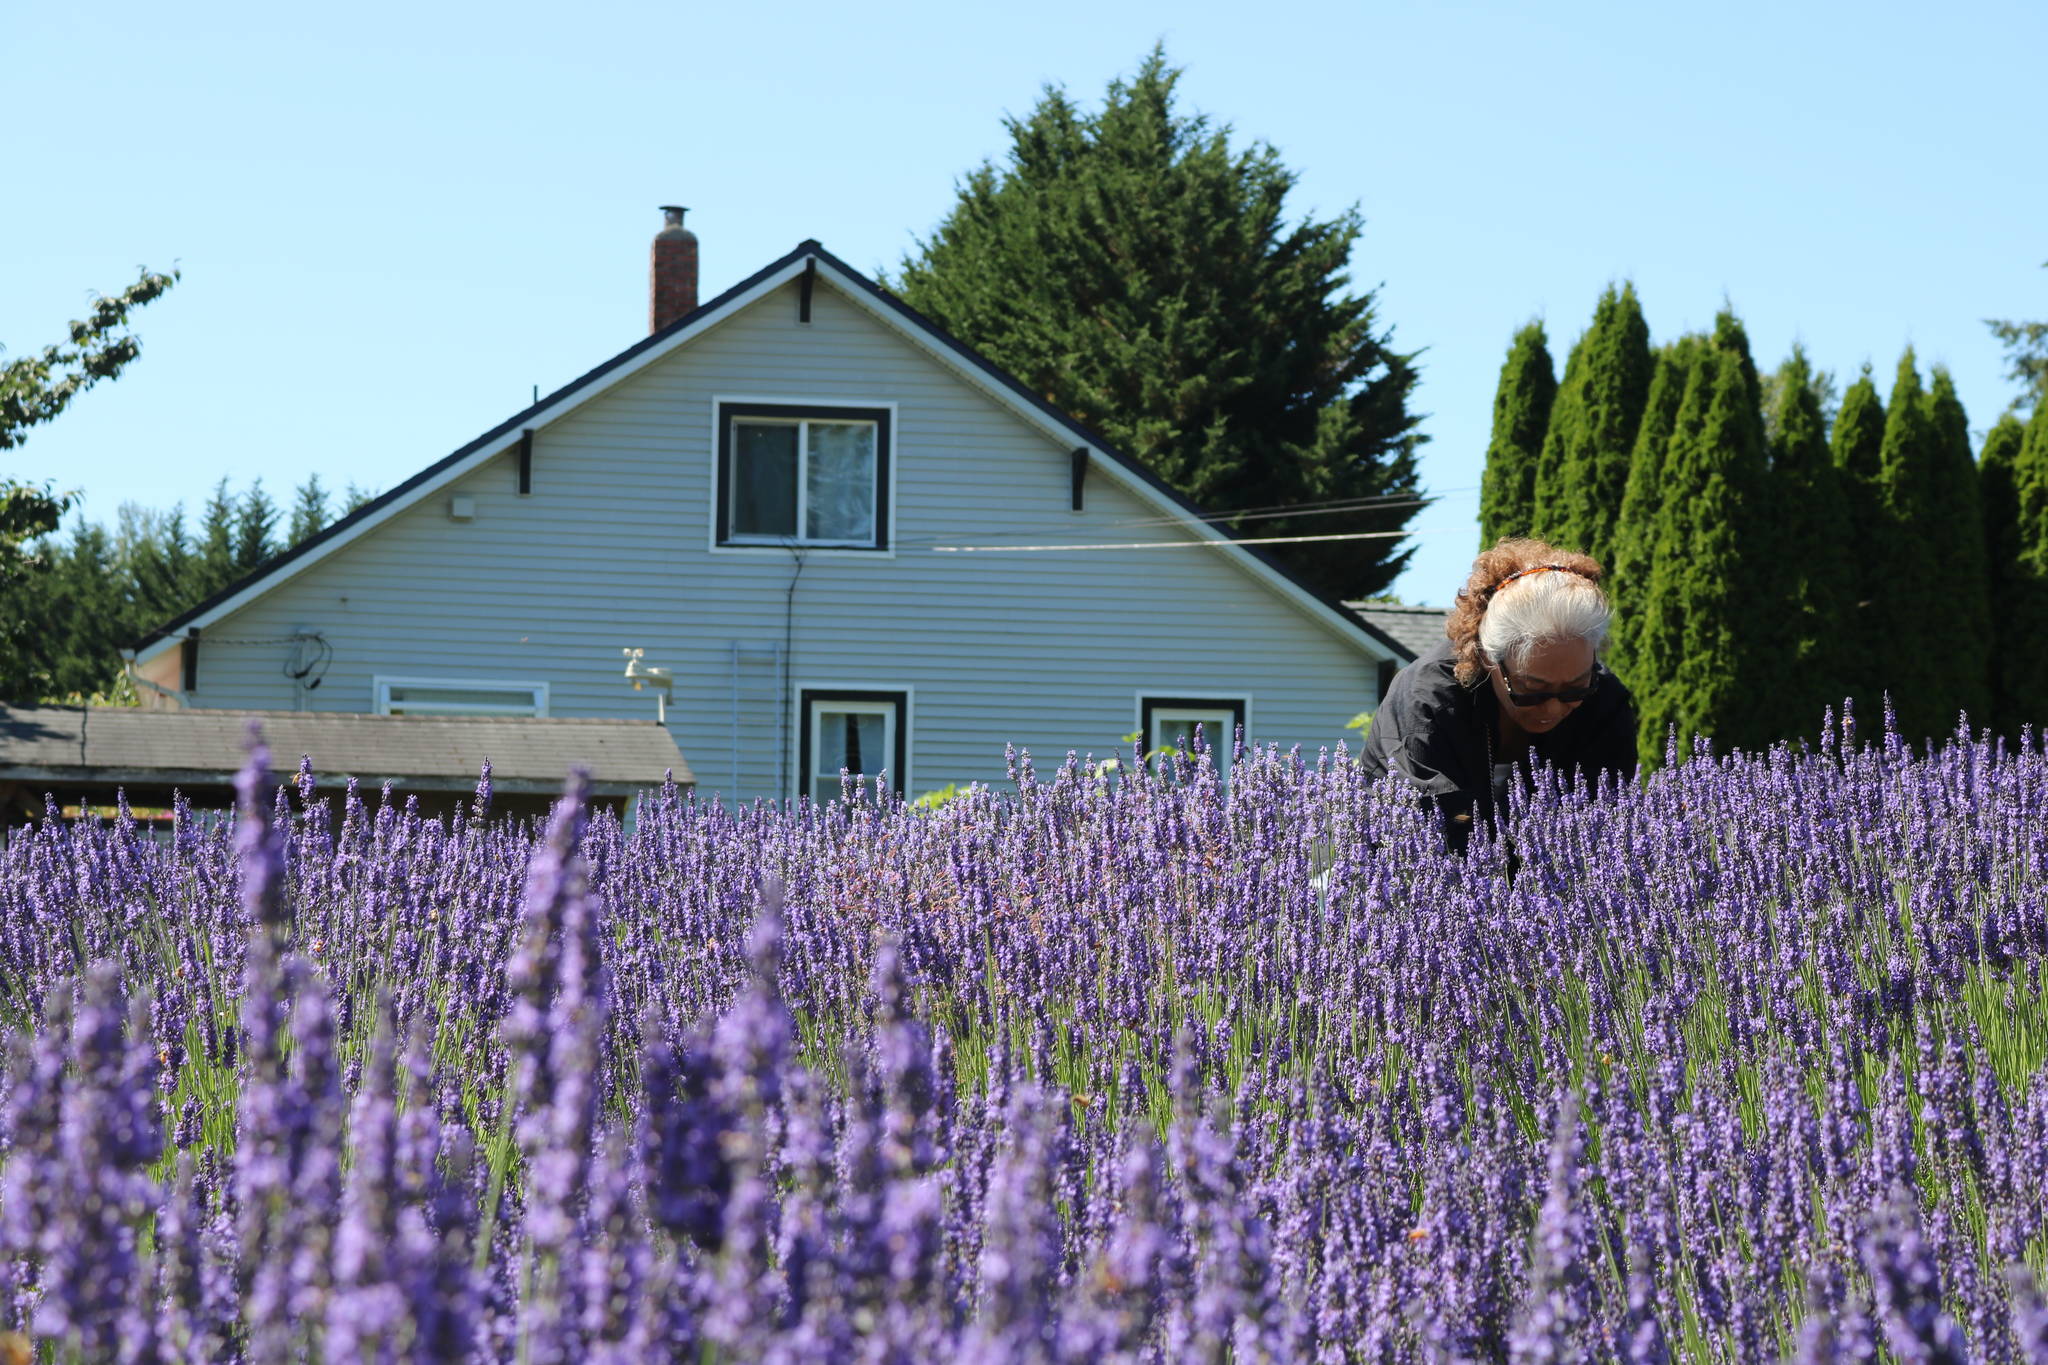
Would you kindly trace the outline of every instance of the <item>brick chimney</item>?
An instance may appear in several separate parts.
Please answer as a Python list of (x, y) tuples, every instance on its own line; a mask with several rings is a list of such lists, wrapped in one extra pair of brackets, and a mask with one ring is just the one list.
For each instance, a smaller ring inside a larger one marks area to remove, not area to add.
[(679, 206), (662, 206), (666, 224), (653, 240), (651, 254), (650, 332), (657, 332), (696, 308), (698, 300), (698, 247), (696, 235), (682, 225), (686, 208)]

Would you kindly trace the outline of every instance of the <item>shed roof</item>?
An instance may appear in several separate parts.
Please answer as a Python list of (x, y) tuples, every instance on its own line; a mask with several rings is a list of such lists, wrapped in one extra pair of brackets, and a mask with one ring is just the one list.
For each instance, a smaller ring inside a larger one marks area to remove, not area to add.
[(654, 721), (504, 717), (395, 716), (214, 709), (167, 710), (109, 707), (0, 707), (0, 781), (117, 783), (210, 787), (229, 781), (244, 761), (250, 726), (257, 723), (277, 765), (287, 769), (305, 754), (323, 779), (357, 778), (367, 786), (389, 781), (408, 791), (461, 791), (475, 784), (483, 761), (491, 761), (494, 789), (510, 794), (559, 791), (571, 765), (587, 768), (593, 796), (621, 796), (662, 783), (670, 772), (679, 784), (693, 784), (693, 777), (669, 730)]
[(1368, 601), (1353, 601), (1344, 605), (1405, 651), (1410, 662), (1419, 657), (1444, 639), (1448, 610), (1442, 607), (1397, 605)]

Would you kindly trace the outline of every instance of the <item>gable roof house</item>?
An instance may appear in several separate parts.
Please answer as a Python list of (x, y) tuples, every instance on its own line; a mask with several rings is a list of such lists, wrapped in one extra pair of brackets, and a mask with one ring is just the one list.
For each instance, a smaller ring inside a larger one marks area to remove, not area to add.
[(1217, 528), (1135, 462), (810, 240), (701, 306), (696, 301), (696, 241), (675, 209), (654, 245), (652, 333), (138, 642), (131, 669), (159, 707), (664, 720), (704, 792), (737, 798), (838, 795), (841, 769), (887, 777), (905, 794), (1002, 776), (1006, 741), (1051, 764), (1073, 749), (1109, 754), (1133, 731), (1160, 744), (1198, 724), (1284, 745), (1332, 745), (1412, 650)]

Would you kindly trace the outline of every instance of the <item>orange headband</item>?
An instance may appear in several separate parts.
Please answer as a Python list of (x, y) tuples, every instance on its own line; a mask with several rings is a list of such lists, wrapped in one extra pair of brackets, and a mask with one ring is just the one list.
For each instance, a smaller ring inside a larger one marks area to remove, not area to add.
[(1532, 566), (1517, 571), (1504, 578), (1494, 587), (1493, 592), (1497, 593), (1516, 580), (1523, 577), (1547, 571), (1575, 573), (1579, 571), (1564, 565), (1551, 563)]

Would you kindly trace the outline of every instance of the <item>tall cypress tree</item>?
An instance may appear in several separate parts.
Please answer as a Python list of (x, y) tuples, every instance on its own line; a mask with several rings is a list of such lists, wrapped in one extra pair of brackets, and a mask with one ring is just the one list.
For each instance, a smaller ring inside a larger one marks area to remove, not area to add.
[(1652, 520), (1647, 585), (1637, 603), (1644, 617), (1645, 653), (1653, 671), (1637, 688), (1643, 722), (1639, 739), (1646, 761), (1660, 757), (1668, 727), (1677, 726), (1682, 752), (1696, 736), (1709, 735), (1722, 744), (1754, 746), (1768, 740), (1777, 720), (1768, 683), (1772, 657), (1757, 629), (1771, 616), (1770, 539), (1765, 508), (1768, 466), (1757, 380), (1745, 333), (1733, 316), (1722, 314), (1712, 335), (1698, 345), (1663, 459), (1660, 480), (1663, 491)]
[(1999, 644), (2001, 676), (2011, 679), (2012, 713), (2001, 722), (2012, 728), (2031, 723), (2037, 732), (2048, 727), (2048, 401), (2036, 402), (2013, 461), (2012, 476), (2016, 529), (2016, 572), (2020, 588), (2012, 620), (2002, 611)]
[(1889, 401), (1880, 456), (1879, 487), (1881, 518), (1871, 561), (1876, 568), (1871, 593), (1881, 634), (1876, 651), (1877, 681), (1891, 699), (1901, 736), (1910, 743), (1947, 734), (1956, 722), (1956, 692), (1953, 676), (1941, 651), (1946, 643), (1940, 617), (1948, 608), (1949, 585), (1935, 554), (1931, 528), (1937, 500), (1935, 488), (1939, 441), (1911, 348), (1902, 355)]
[(1886, 423), (1885, 410), (1867, 363), (1856, 381), (1846, 391), (1831, 434), (1831, 448), (1848, 525), (1852, 572), (1847, 612), (1843, 621), (1842, 660), (1848, 676), (1860, 733), (1867, 737), (1877, 734), (1883, 695), (1881, 641), (1883, 631), (1876, 594), (1883, 549), (1887, 539), (1880, 483), (1881, 453)]
[(1941, 644), (1937, 656), (1950, 683), (1948, 710), (1965, 714), (1975, 726), (1992, 721), (1991, 680), (1992, 631), (1979, 473), (1970, 438), (1968, 419), (1948, 369), (1936, 366), (1926, 399), (1931, 441), (1925, 519), (1917, 528), (1930, 546), (1938, 587), (1931, 622)]
[(2022, 561), (2017, 475), (2028, 428), (2014, 414), (2005, 413), (1986, 437), (1978, 467), (1989, 597), (1998, 628), (1991, 660), (1992, 720), (2000, 733), (2016, 740), (2025, 725), (2048, 725), (2048, 580)]
[(1533, 524), (1533, 503), (1537, 468), (1558, 386), (1543, 324), (1533, 320), (1516, 333), (1501, 371), (1494, 404), (1493, 423), (1481, 491), (1482, 548), (1489, 547), (1501, 538), (1530, 535)]
[(1676, 646), (1676, 633), (1649, 630), (1648, 578), (1651, 564), (1657, 557), (1657, 534), (1669, 525), (1657, 515), (1666, 500), (1663, 480), (1665, 455), (1675, 432), (1691, 374), (1700, 360), (1704, 339), (1694, 333), (1659, 348), (1654, 357), (1654, 373), (1631, 459), (1607, 583), (1615, 614), (1608, 655), (1611, 667), (1634, 687), (1673, 666), (1669, 655), (1651, 655), (1652, 644)]
[(1637, 433), (1654, 371), (1648, 329), (1631, 282), (1617, 290), (1610, 284), (1599, 300), (1591, 326), (1575, 346), (1556, 399), (1537, 470), (1534, 522), (1548, 540), (1588, 553), (1605, 562), (1611, 557)]
[(1853, 568), (1848, 512), (1828, 444), (1828, 432), (1815, 377), (1802, 348), (1796, 347), (1777, 372), (1769, 423), (1772, 433), (1769, 507), (1775, 515), (1786, 630), (1782, 646), (1787, 679), (1785, 711), (1779, 729), (1784, 737), (1812, 732), (1828, 708), (1839, 709), (1852, 684), (1850, 672), (1853, 656), (1843, 635), (1852, 616)]

